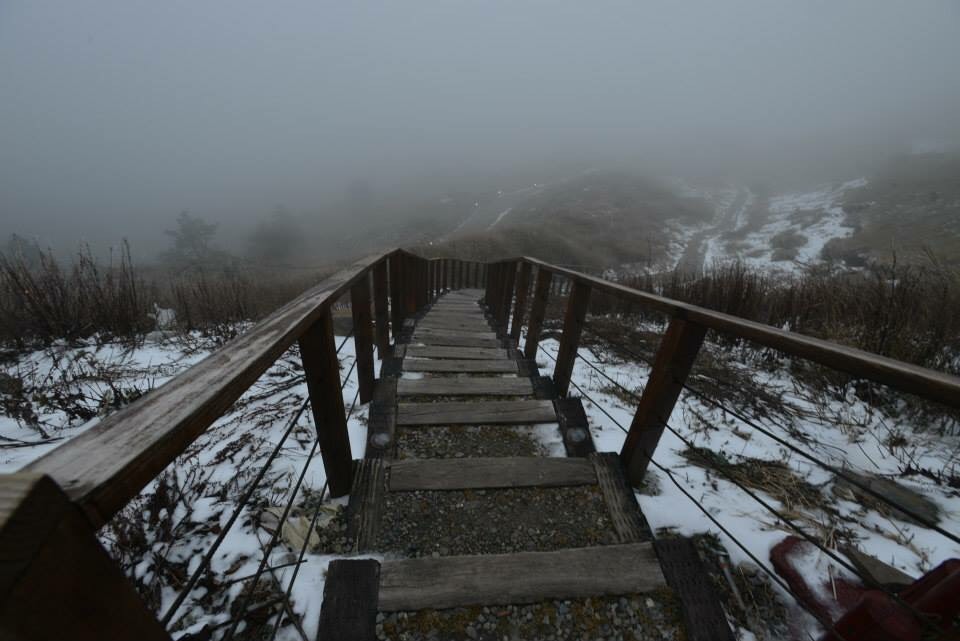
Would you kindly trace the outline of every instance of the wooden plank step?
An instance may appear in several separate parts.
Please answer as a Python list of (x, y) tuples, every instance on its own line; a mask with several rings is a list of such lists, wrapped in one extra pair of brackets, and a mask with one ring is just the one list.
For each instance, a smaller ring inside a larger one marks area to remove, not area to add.
[(484, 321), (480, 322), (462, 323), (452, 323), (425, 321), (422, 321), (418, 325), (418, 330), (436, 330), (458, 332), (493, 332), (492, 328)]
[(446, 329), (430, 328), (425, 328), (417, 327), (413, 336), (415, 338), (446, 338), (450, 337), (467, 338), (496, 338), (496, 334), (491, 329), (487, 331), (462, 331)]
[(469, 359), (485, 360), (502, 359), (508, 358), (506, 349), (500, 348), (477, 348), (446, 346), (412, 346), (406, 350), (406, 356), (417, 358), (431, 358), (464, 360)]
[(490, 333), (484, 337), (465, 337), (454, 333), (446, 335), (424, 334), (412, 338), (413, 343), (420, 343), (429, 346), (467, 347), (490, 348), (502, 346), (500, 340)]
[(501, 605), (530, 603), (554, 599), (569, 599), (627, 594), (652, 591), (666, 585), (655, 554), (649, 542), (543, 552), (411, 559), (384, 562), (381, 567), (379, 598), (379, 611), (406, 611), (430, 608), (439, 609), (477, 605)]
[(425, 323), (429, 323), (434, 322), (446, 324), (456, 324), (460, 323), (469, 324), (486, 324), (487, 320), (485, 316), (478, 308), (476, 312), (471, 313), (463, 312), (456, 313), (438, 312), (431, 312), (423, 316), (419, 323), (421, 326)]
[(407, 372), (463, 373), (518, 373), (516, 361), (504, 359), (498, 360), (435, 360), (425, 359), (421, 360), (411, 359), (405, 359), (403, 363), (403, 369)]
[(592, 485), (597, 483), (597, 476), (593, 462), (582, 458), (501, 457), (495, 458), (433, 459), (417, 459), (394, 461), (390, 466), (389, 491), (448, 490), (528, 487), (550, 487)]
[(405, 379), (399, 380), (397, 386), (397, 396), (455, 396), (462, 395), (477, 396), (481, 395), (500, 396), (509, 396), (532, 395), (533, 389), (530, 380), (526, 378), (483, 377), (436, 377), (415, 380)]
[(486, 316), (481, 308), (477, 307), (472, 310), (463, 309), (459, 310), (434, 310), (423, 316), (423, 320), (461, 321), (463, 320), (476, 321), (486, 321)]
[(466, 424), (524, 424), (556, 422), (557, 418), (552, 403), (548, 401), (528, 400), (513, 401), (406, 403), (398, 403), (397, 425), (443, 425)]

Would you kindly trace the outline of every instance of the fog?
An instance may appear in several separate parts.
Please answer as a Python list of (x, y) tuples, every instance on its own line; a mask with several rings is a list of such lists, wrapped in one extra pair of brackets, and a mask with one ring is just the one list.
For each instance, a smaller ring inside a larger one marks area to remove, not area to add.
[(917, 140), (960, 140), (960, 7), (955, 0), (831, 2), (705, 1), (689, 2), (361, 2), (202, 0), (4, 0), (0, 5), (0, 235), (16, 233), (66, 248), (82, 239), (108, 244), (126, 235), (147, 254), (165, 243), (162, 233), (182, 209), (216, 222), (227, 239), (240, 236), (254, 220), (278, 207), (334, 217), (358, 183), (384, 200), (518, 181), (596, 166), (628, 167), (653, 174), (713, 174), (739, 180), (820, 178), (859, 170)]

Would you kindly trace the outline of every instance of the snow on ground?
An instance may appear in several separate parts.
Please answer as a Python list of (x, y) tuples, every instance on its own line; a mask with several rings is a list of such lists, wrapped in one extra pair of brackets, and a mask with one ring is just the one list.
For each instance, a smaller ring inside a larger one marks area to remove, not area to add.
[(17, 385), (13, 381), (23, 381), (22, 394), (10, 389), (1, 390), (10, 403), (22, 408), (29, 404), (36, 415), (36, 424), (31, 426), (29, 420), (15, 418), (7, 407), (0, 417), (0, 473), (13, 472), (73, 437), (95, 426), (102, 416), (124, 401), (123, 397), (138, 396), (160, 385), (204, 358), (207, 352), (194, 349), (191, 345), (177, 341), (149, 343), (134, 349), (113, 343), (98, 345), (94, 340), (77, 346), (55, 345), (47, 349), (35, 351), (0, 369), (0, 376), (11, 385)]
[[(841, 207), (842, 198), (847, 191), (865, 186), (867, 182), (864, 177), (837, 185), (822, 186), (808, 192), (801, 192), (772, 197), (768, 201), (769, 214), (766, 222), (758, 229), (749, 233), (734, 251), (715, 252), (714, 258), (738, 258), (753, 266), (762, 267), (774, 266), (785, 271), (795, 272), (821, 260), (821, 251), (831, 239), (849, 237), (855, 231), (846, 224), (846, 216)], [(791, 259), (777, 260), (775, 242), (775, 237), (792, 232), (800, 235), (796, 256)]]
[[(159, 613), (166, 612), (178, 595), (156, 558), (166, 559), (163, 565), (181, 565), (188, 575), (198, 567), (201, 557), (227, 522), (239, 498), (281, 438), (308, 393), (295, 350), (286, 352), (242, 397), (120, 514), (134, 523), (142, 522), (147, 541), (130, 569), (145, 584), (159, 590)], [(43, 440), (40, 432), (6, 415), (0, 417), (0, 438), (3, 472), (13, 472), (67, 440), (96, 425), (118, 391), (137, 390), (144, 393), (206, 357), (212, 351), (173, 341), (130, 349), (116, 345), (59, 347), (30, 354), (2, 370), (9, 375), (23, 376), (34, 388), (30, 396), (42, 432), (55, 441), (40, 446), (14, 447), (17, 443)], [(251, 501), (229, 531), (211, 563), (212, 574), (223, 581), (255, 574), (270, 534), (252, 525), (265, 505), (285, 505), (316, 440), (310, 411), (303, 412)], [(174, 617), (176, 634), (226, 622), (230, 615), (229, 604), (239, 596), (243, 582), (235, 582), (221, 594), (211, 595), (201, 581)], [(325, 573), (332, 556), (308, 554), (299, 569), (292, 593), (293, 610), (303, 615), (303, 626), (310, 639), (316, 636)], [(339, 337), (342, 378), (350, 374), (343, 389), (344, 406), (350, 411), (357, 393), (353, 340)], [(365, 451), (367, 407), (357, 403), (347, 424), (354, 458), (362, 457)], [(319, 452), (309, 462), (296, 503), (301, 503), (306, 495), (318, 496), (327, 482)], [(150, 499), (164, 483), (181, 491), (171, 515), (166, 507), (153, 514)], [(55, 382), (66, 406), (88, 407), (95, 416), (83, 420), (45, 402)], [(280, 543), (271, 554), (268, 567), (288, 562), (293, 551)], [(273, 572), (280, 586), (286, 587), (295, 567), (287, 567)], [(108, 527), (100, 532), (104, 544), (111, 550), (116, 531)], [(299, 639), (297, 632), (291, 626), (281, 629), (278, 639)], [(345, 504), (345, 499), (326, 499), (325, 505)], [(171, 536), (161, 535), (167, 527)]]
[[(307, 395), (296, 353), (291, 349), (163, 475), (147, 487), (141, 497), (149, 497), (163, 480), (184, 493), (171, 514), (151, 512), (149, 500), (134, 501), (125, 513), (151, 537), (132, 567), (144, 584), (158, 586), (162, 613), (172, 604), (177, 592), (154, 558), (160, 556), (191, 571), (227, 521), (238, 498), (265, 461)], [(960, 531), (960, 494), (923, 477), (898, 478), (905, 461), (933, 470), (954, 470), (960, 451), (960, 436), (935, 435), (901, 417), (886, 416), (850, 393), (843, 399), (824, 399), (792, 378), (787, 359), (767, 368), (754, 367), (745, 351), (728, 357), (740, 379), (780, 397), (789, 411), (783, 416), (750, 417), (772, 432), (810, 451), (817, 459), (838, 467), (885, 476), (932, 499), (941, 509), (941, 526), (952, 532)], [(716, 408), (684, 392), (670, 419), (670, 425), (697, 446), (721, 452), (734, 463), (744, 457), (785, 462), (796, 476), (819, 488), (832, 512), (791, 507), (797, 520), (815, 532), (842, 523), (863, 550), (915, 577), (948, 558), (960, 556), (960, 547), (933, 531), (833, 496), (831, 475)], [(60, 388), (64, 406), (43, 405), (34, 390), (37, 419), (48, 438), (68, 438), (92, 427), (117, 396), (156, 387), (210, 353), (186, 344), (172, 342), (127, 349), (115, 345), (63, 347), (33, 353), (4, 369), (5, 374), (21, 376), (38, 390)], [(683, 440), (667, 430), (658, 446), (654, 460), (672, 473), (675, 480), (769, 568), (769, 550), (791, 531), (736, 486), (683, 458)], [(257, 506), (244, 509), (211, 562), (212, 573), (223, 581), (255, 573), (269, 535), (252, 525), (263, 505), (285, 505), (316, 439), (309, 410), (302, 415), (255, 496)], [(587, 364), (592, 362), (617, 383), (639, 394), (650, 372), (646, 365), (623, 361), (606, 352), (581, 348), (572, 379), (588, 399), (584, 403), (598, 451), (619, 451), (630, 422), (636, 407)], [(736, 565), (748, 561), (747, 555), (709, 520), (661, 470), (652, 469), (655, 491), (636, 494), (653, 531), (672, 530), (684, 535), (711, 532), (717, 534)], [(302, 615), (307, 637), (315, 636), (326, 566), (334, 556), (307, 554), (293, 589), (293, 608)], [(240, 594), (242, 582), (234, 583), (212, 603), (205, 587), (197, 587), (176, 616), (184, 632), (227, 621), (230, 603)], [(14, 471), (63, 441), (35, 447), (13, 447), (17, 441), (35, 442), (43, 437), (6, 415), (0, 419), (3, 471)], [(357, 391), (352, 340), (347, 339), (340, 354), (346, 407), (350, 409)], [(367, 407), (355, 406), (348, 425), (354, 458), (364, 455)], [(307, 468), (300, 495), (320, 493), (326, 481), (320, 456), (314, 456)], [(564, 454), (555, 424), (533, 427), (552, 456)], [(818, 552), (804, 566), (808, 576), (826, 576), (830, 562)], [(290, 562), (292, 551), (281, 544), (270, 555), (269, 566)], [(893, 433), (909, 434), (909, 445), (897, 450), (888, 446)], [(64, 408), (72, 404), (88, 408), (93, 418), (71, 416)], [(285, 587), (295, 569), (287, 566), (274, 572), (280, 585)], [(172, 534), (164, 539), (149, 524), (167, 522)], [(542, 354), (537, 358), (543, 371), (550, 371), (553, 362)], [(543, 351), (556, 355), (557, 342), (545, 339)], [(298, 638), (290, 625), (277, 638)], [(777, 508), (785, 508), (775, 497), (758, 492)], [(101, 533), (109, 549), (113, 534), (108, 528)], [(346, 499), (326, 500), (325, 505), (344, 504)]]
[[(908, 424), (901, 418), (885, 416), (850, 393), (845, 399), (820, 402), (817, 394), (807, 394), (789, 372), (790, 363), (785, 358), (774, 371), (760, 371), (736, 355), (740, 376), (782, 397), (790, 416), (749, 417), (760, 425), (833, 466), (887, 477), (932, 499), (941, 509), (940, 527), (956, 534), (960, 529), (960, 492), (919, 477), (899, 478), (900, 466), (907, 460), (932, 470), (954, 470), (960, 450), (960, 437), (924, 434), (925, 425)], [(960, 557), (960, 546), (930, 529), (887, 516), (853, 502), (835, 498), (831, 492), (832, 475), (723, 412), (684, 391), (668, 422), (677, 432), (697, 446), (721, 452), (733, 463), (743, 457), (785, 462), (795, 475), (818, 487), (835, 514), (789, 506), (792, 517), (815, 535), (836, 526), (849, 530), (864, 551), (916, 577), (948, 558)], [(687, 447), (679, 437), (665, 430), (653, 459), (673, 474), (674, 479), (770, 569), (770, 549), (792, 531), (731, 482), (690, 462), (680, 454)], [(583, 402), (598, 451), (620, 451), (626, 434), (619, 425), (629, 429), (636, 405), (611, 392), (614, 386), (584, 362), (596, 364), (607, 376), (639, 396), (651, 370), (644, 364), (625, 362), (610, 354), (581, 347), (574, 369), (572, 393), (592, 398)], [(653, 493), (636, 493), (641, 507), (653, 531), (670, 530), (686, 536), (707, 532), (718, 535), (734, 564), (753, 562), (727, 535), (722, 533), (664, 472), (652, 467), (648, 477), (655, 479)], [(805, 577), (844, 576), (845, 571), (818, 551), (804, 563)], [(885, 443), (893, 428), (909, 435), (909, 451), (892, 452)], [(541, 351), (536, 358), (542, 373), (552, 371), (553, 361)], [(559, 344), (554, 340), (544, 340), (541, 348), (555, 357)], [(775, 498), (761, 491), (757, 492), (778, 510), (788, 509)], [(792, 604), (792, 596), (781, 592), (782, 602)]]

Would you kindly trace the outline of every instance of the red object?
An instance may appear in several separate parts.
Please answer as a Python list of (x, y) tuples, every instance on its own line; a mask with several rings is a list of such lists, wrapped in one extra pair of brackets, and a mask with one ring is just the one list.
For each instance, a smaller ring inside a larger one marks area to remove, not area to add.
[[(955, 631), (954, 626), (960, 618), (960, 559), (947, 560), (899, 592), (897, 600), (880, 590), (871, 589), (840, 579), (825, 581), (819, 592), (805, 582), (793, 563), (797, 555), (805, 553), (808, 543), (796, 537), (788, 536), (771, 550), (771, 561), (778, 574), (785, 579), (799, 600), (824, 621), (834, 622), (831, 630), (823, 635), (819, 641), (921, 641), (930, 627), (941, 632)], [(923, 614), (928, 621), (926, 629), (915, 613)], [(823, 598), (823, 594), (836, 594), (836, 600)]]
[(928, 572), (898, 594), (900, 600), (910, 606), (909, 608), (879, 590), (869, 590), (855, 606), (836, 622), (832, 631), (822, 637), (821, 641), (888, 641), (919, 641), (924, 637), (925, 627), (915, 613), (925, 615), (933, 629), (946, 633), (960, 614), (960, 559), (950, 559)]

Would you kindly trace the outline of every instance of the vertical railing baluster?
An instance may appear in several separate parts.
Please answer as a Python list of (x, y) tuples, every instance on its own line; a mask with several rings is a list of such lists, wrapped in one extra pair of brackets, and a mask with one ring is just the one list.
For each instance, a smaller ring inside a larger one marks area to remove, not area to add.
[(514, 310), (510, 333), (511, 338), (515, 341), (519, 341), (523, 324), (529, 286), (529, 282), (531, 271), (531, 265), (526, 262), (522, 262), (516, 288), (516, 304)]
[(567, 395), (588, 305), (591, 291), (590, 285), (575, 280), (572, 285), (572, 290), (568, 300), (553, 377), (558, 394), (561, 398)]
[(332, 316), (328, 307), (323, 312), (320, 318), (299, 337), (299, 344), (319, 446), (331, 495), (338, 498), (350, 492), (352, 473), (352, 459), (345, 412), (341, 389), (339, 361), (337, 356)]
[(534, 291), (524, 348), (524, 355), (526, 359), (536, 359), (543, 323), (545, 318), (546, 308), (549, 297), (552, 279), (552, 273), (538, 265)]
[(373, 354), (373, 331), (370, 295), (369, 274), (365, 274), (360, 280), (351, 287), (351, 304), (354, 332), (354, 344), (360, 403), (366, 403), (372, 399), (375, 376)]
[(497, 317), (497, 326), (499, 332), (506, 334), (508, 330), (508, 326), (513, 297), (513, 290), (516, 277), (517, 265), (515, 261), (503, 263), (504, 269), (502, 279), (503, 279), (500, 306)]
[(703, 326), (675, 317), (670, 323), (658, 349), (650, 375), (645, 386), (628, 433), (621, 451), (621, 458), (627, 471), (628, 479), (633, 486), (640, 485), (685, 382), (704, 340), (706, 330)]
[(390, 351), (390, 334), (388, 320), (388, 265), (386, 260), (382, 260), (373, 268), (373, 293), (375, 313), (375, 331), (378, 359), (382, 359)]
[(389, 269), (391, 309), (391, 318), (394, 341), (401, 335), (405, 313), (405, 303), (403, 279), (404, 256), (398, 252), (396, 252), (390, 256), (389, 263)]

